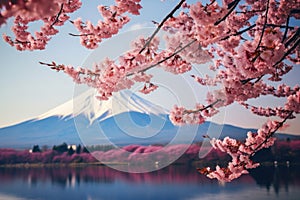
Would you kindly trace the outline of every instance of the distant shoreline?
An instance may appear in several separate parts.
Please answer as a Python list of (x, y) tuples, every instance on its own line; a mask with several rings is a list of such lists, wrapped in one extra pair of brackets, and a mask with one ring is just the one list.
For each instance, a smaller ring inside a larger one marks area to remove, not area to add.
[[(122, 167), (138, 167), (142, 164), (158, 167), (170, 158), (172, 158), (168, 163), (173, 162), (172, 165), (188, 165), (197, 168), (210, 167), (214, 168), (217, 164), (222, 167), (226, 167), (231, 158), (228, 154), (214, 149), (204, 149), (198, 144), (192, 144), (187, 147), (186, 144), (178, 144), (166, 147), (155, 145), (157, 146), (152, 146), (132, 145), (126, 146), (121, 149), (114, 149), (109, 146), (101, 146), (94, 148), (92, 152), (88, 152), (87, 148), (64, 143), (47, 150), (41, 150), (37, 144), (30, 150), (0, 149), (0, 168), (25, 168), (58, 167), (74, 167), (114, 165), (118, 166), (123, 165)], [(252, 160), (255, 162), (261, 163), (262, 166), (300, 166), (300, 140), (295, 141), (279, 141), (271, 148), (262, 150), (256, 153)], [(199, 154), (200, 150), (207, 151), (207, 155), (203, 158), (199, 159)], [(178, 159), (173, 159), (175, 154)], [(176, 154), (176, 152), (181, 152), (181, 154)]]
[(128, 163), (123, 163), (119, 162), (113, 163), (93, 162), (94, 163), (24, 163), (8, 164), (4, 164), (0, 165), (0, 168), (34, 168), (51, 167), (79, 167), (94, 166), (98, 166), (115, 165), (128, 165)]
[[(74, 167), (74, 168), (78, 167), (99, 166), (105, 166), (110, 165), (108, 166), (117, 165), (128, 165), (129, 167), (129, 163), (115, 162), (94, 162), (90, 163), (24, 163), (8, 164), (4, 164), (0, 165), (0, 168), (42, 168), (47, 167), (45, 168), (70, 167)], [(278, 167), (299, 167), (300, 163), (289, 163), (289, 165), (286, 164), (288, 163), (282, 162), (278, 162), (276, 165), (272, 162), (263, 162), (259, 164), (262, 167), (273, 167), (271, 166)], [(194, 168), (201, 167), (206, 167), (210, 165), (215, 165), (215, 163), (206, 162), (200, 161), (195, 161), (191, 163), (175, 163), (169, 164), (173, 166), (178, 165), (188, 165), (196, 167)], [(220, 163), (222, 164), (220, 165), (224, 164), (226, 163)], [(132, 166), (136, 166), (138, 165), (134, 165)]]

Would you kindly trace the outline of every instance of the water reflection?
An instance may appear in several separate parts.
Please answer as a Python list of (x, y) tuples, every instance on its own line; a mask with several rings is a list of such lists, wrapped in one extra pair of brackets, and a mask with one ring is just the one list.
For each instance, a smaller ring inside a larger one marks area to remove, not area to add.
[(18, 179), (31, 185), (33, 185), (40, 181), (58, 185), (62, 187), (68, 187), (83, 183), (90, 183), (92, 182), (109, 184), (118, 181), (138, 184), (139, 183), (150, 183), (154, 184), (171, 183), (176, 183), (180, 184), (187, 183), (201, 183), (205, 184), (215, 182), (215, 181), (207, 178), (197, 173), (196, 169), (191, 167), (182, 165), (183, 166), (171, 166), (158, 171), (156, 171), (149, 173), (128, 173), (115, 170), (108, 167), (102, 166), (73, 167), (57, 167), (35, 168), (0, 168), (0, 178), (1, 182), (11, 181), (13, 179)]
[(232, 198), (233, 195), (246, 195), (251, 191), (251, 200), (256, 194), (258, 199), (270, 198), (273, 196), (279, 199), (297, 199), (300, 194), (300, 175), (299, 168), (291, 167), (261, 167), (252, 171), (249, 175), (245, 175), (241, 178), (225, 185), (221, 185), (215, 180), (209, 179), (202, 175), (198, 174), (194, 168), (187, 166), (170, 166), (155, 172), (138, 174), (121, 172), (104, 166), (90, 166), (86, 167), (59, 167), (37, 168), (0, 168), (0, 197), (12, 195), (17, 198), (34, 199), (200, 199), (213, 199), (218, 197), (219, 199)]
[(289, 192), (289, 187), (292, 186), (300, 186), (300, 171), (299, 173), (300, 168), (282, 167), (262, 167), (252, 170), (251, 174), (252, 176), (255, 180), (258, 186), (266, 188), (269, 192), (272, 188), (277, 195), (280, 191), (283, 190), (286, 192)]

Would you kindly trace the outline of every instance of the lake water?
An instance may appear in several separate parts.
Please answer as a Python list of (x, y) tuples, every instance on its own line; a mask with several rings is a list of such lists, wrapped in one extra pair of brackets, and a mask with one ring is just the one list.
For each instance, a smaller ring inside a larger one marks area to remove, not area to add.
[(216, 200), (261, 199), (278, 199), (283, 200), (294, 199), (292, 200), (300, 199), (300, 168), (288, 167), (261, 167), (252, 172), (248, 175), (244, 175), (239, 179), (224, 185), (219, 184), (216, 180), (211, 180), (196, 172), (195, 168), (186, 166), (170, 166), (155, 172), (140, 174), (132, 174), (118, 171), (102, 166), (91, 166), (87, 167), (60, 167), (38, 168), (0, 168), (0, 200), (27, 200), (31, 199), (44, 200), (57, 200), (61, 199), (66, 200), (104, 200), (109, 199), (142, 200), (146, 199), (157, 200), (163, 200), (167, 199), (174, 200), (206, 200), (211, 199)]

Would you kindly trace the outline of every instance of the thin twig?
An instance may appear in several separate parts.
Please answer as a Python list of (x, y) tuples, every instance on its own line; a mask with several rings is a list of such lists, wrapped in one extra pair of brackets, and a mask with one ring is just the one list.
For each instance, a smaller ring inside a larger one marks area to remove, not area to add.
[(208, 105), (203, 108), (194, 110), (186, 110), (185, 109), (184, 114), (188, 114), (200, 112), (209, 108), (211, 108), (215, 105), (221, 101), (224, 101), (220, 99), (217, 99), (216, 101)]
[(256, 82), (255, 80), (254, 84), (258, 82), (262, 79), (264, 75), (261, 75), (261, 76), (253, 78), (243, 79), (245, 80), (240, 80), (240, 82), (244, 85), (249, 82), (256, 79)]
[[(176, 55), (191, 45), (198, 40), (195, 39), (193, 40), (181, 48), (165, 58), (150, 66), (144, 69), (137, 72), (137, 73), (141, 73), (146, 71), (162, 63)], [(135, 73), (129, 73), (131, 74), (127, 74), (127, 76), (130, 76), (134, 74)]]
[(181, 6), (185, 1), (186, 0), (181, 0), (174, 8), (162, 21), (158, 26), (156, 29), (147, 41), (143, 47), (139, 52), (139, 54), (143, 52), (151, 42), (155, 36), (160, 30), (164, 24), (169, 18), (173, 17), (173, 15)]
[(56, 24), (54, 23), (57, 23), (61, 14), (62, 13), (64, 4), (62, 3), (59, 11), (57, 15), (56, 16), (56, 17), (54, 21), (51, 25), (50, 27), (52, 27)]
[(294, 41), (298, 38), (299, 38), (300, 32), (300, 28), (298, 28), (296, 32), (290, 37), (291, 38), (287, 40), (285, 44), (285, 47), (287, 47)]
[(289, 14), (286, 21), (286, 25), (284, 26), (286, 26), (284, 34), (281, 42), (283, 43), (286, 38), (288, 31), (290, 16)]
[(233, 34), (227, 36), (221, 39), (221, 41), (224, 40), (228, 39), (229, 37), (234, 36), (240, 35), (249, 30), (250, 30), (256, 26), (256, 24), (254, 24), (250, 26), (243, 30), (237, 32)]
[(215, 3), (216, 0), (212, 0), (209, 4), (206, 5), (209, 6)]
[(261, 75), (261, 76), (257, 78), (257, 79), (254, 83), (254, 84), (259, 82), (263, 77), (265, 75)]
[(237, 14), (244, 14), (249, 13), (262, 12), (266, 10), (264, 9), (262, 10), (252, 10), (240, 11), (236, 11)]
[(69, 35), (74, 36), (84, 36), (95, 35), (93, 33), (85, 34), (77, 34), (69, 33)]
[(231, 5), (229, 10), (226, 14), (225, 16), (224, 16), (214, 23), (214, 25), (218, 25), (219, 24), (227, 18), (233, 11), (236, 7), (240, 1), (241, 0), (233, 0), (235, 1), (231, 3), (233, 4)]
[(284, 118), (284, 120), (279, 123), (277, 127), (273, 131), (268, 133), (269, 134), (263, 142), (254, 149), (252, 155), (251, 153), (250, 157), (254, 156), (254, 155), (259, 148), (268, 141), (268, 139), (272, 137), (279, 129), (280, 128), (281, 128), (286, 121), (292, 116), (293, 112), (294, 111), (290, 111), (288, 115)]
[(280, 25), (274, 24), (266, 24), (267, 27), (275, 27), (284, 28), (291, 29), (292, 30), (296, 28), (293, 26)]
[(268, 0), (267, 3), (266, 11), (265, 16), (263, 27), (261, 35), (257, 46), (255, 51), (257, 51), (260, 46), (261, 43), (263, 38), (264, 34), (267, 24), (268, 17), (269, 5), (270, 0)]
[(276, 62), (273, 66), (274, 67), (284, 60), (286, 56), (288, 56), (296, 47), (297, 49), (297, 47), (300, 43), (300, 38), (298, 37), (296, 41), (292, 47), (286, 51), (286, 52), (281, 59)]

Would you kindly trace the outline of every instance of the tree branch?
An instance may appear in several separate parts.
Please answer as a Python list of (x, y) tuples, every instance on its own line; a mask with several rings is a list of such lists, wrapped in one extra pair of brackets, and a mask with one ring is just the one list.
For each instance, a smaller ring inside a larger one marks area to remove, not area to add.
[(150, 37), (146, 43), (143, 47), (139, 52), (139, 54), (142, 53), (151, 42), (155, 36), (160, 30), (166, 21), (173, 16), (173, 15), (181, 6), (185, 1), (186, 0), (181, 0), (174, 8), (162, 21), (158, 26), (151, 36)]
[(240, 81), (243, 85), (251, 81), (256, 79), (256, 82), (255, 80), (254, 84), (260, 81), (264, 75), (261, 75), (261, 76), (253, 78), (243, 79), (245, 80), (240, 80)]
[(288, 15), (286, 22), (285, 28), (286, 26), (285, 31), (281, 42), (283, 43), (286, 38), (288, 30), (289, 25), (290, 15)]
[(80, 36), (84, 36), (95, 35), (93, 33), (85, 34), (77, 34), (69, 33), (69, 35), (73, 36), (77, 36), (75, 37)]
[[(150, 66), (144, 69), (137, 72), (138, 73), (144, 72), (160, 64), (173, 57), (185, 49), (191, 45), (198, 40), (195, 39), (193, 40), (184, 46), (173, 53), (165, 58)], [(126, 76), (130, 76), (134, 74), (135, 73), (131, 73)]]
[(265, 18), (263, 26), (261, 35), (257, 46), (255, 51), (257, 51), (260, 46), (260, 45), (262, 41), (263, 37), (267, 24), (268, 17), (269, 5), (270, 0), (268, 0), (267, 3), (266, 11)]
[(14, 41), (17, 41), (13, 43), (17, 44), (22, 44), (31, 43), (28, 41), (21, 41), (17, 39)]
[(267, 142), (269, 138), (271, 138), (279, 129), (280, 128), (281, 128), (288, 119), (292, 116), (293, 112), (294, 111), (290, 111), (288, 115), (284, 118), (285, 119), (281, 121), (275, 129), (276, 130), (272, 130), (274, 131), (268, 133), (269, 135), (263, 142), (254, 149), (252, 154), (249, 156), (251, 157), (255, 155), (255, 154), (261, 146)]
[(233, 11), (236, 7), (240, 1), (241, 0), (235, 0), (228, 5), (229, 9), (229, 10), (225, 16), (224, 16), (214, 23), (215, 26), (219, 24), (227, 18)]
[(203, 108), (194, 110), (185, 110), (184, 113), (185, 114), (195, 113), (200, 112), (209, 108), (211, 108), (218, 103), (224, 100), (218, 99), (216, 101), (208, 105)]
[(62, 3), (59, 11), (57, 15), (56, 16), (55, 20), (54, 21), (51, 25), (50, 27), (52, 27), (56, 24), (54, 23), (57, 23), (59, 19), (59, 17), (61, 14), (62, 13), (64, 4)]
[(283, 28), (292, 29), (292, 30), (296, 28), (293, 26), (280, 25), (274, 24), (266, 24), (267, 27), (276, 27)]
[(287, 56), (296, 48), (297, 48), (297, 47), (300, 43), (300, 39), (298, 36), (297, 39), (294, 44), (291, 48), (287, 50), (283, 57), (274, 64), (273, 67), (274, 67), (284, 60), (286, 57)]
[(256, 26), (256, 24), (254, 24), (250, 26), (243, 30), (237, 32), (233, 34), (227, 36), (221, 39), (221, 41), (224, 40), (228, 39), (229, 37), (234, 36), (240, 35), (249, 30), (250, 30)]
[(289, 38), (291, 39), (287, 39), (289, 40), (285, 43), (285, 47), (287, 47), (294, 41), (298, 39), (296, 38), (299, 38), (300, 33), (300, 29), (299, 27), (295, 33), (294, 33), (292, 37)]
[(236, 11), (236, 13), (240, 14), (253, 13), (266, 11), (264, 9), (262, 10), (252, 10), (240, 11)]

